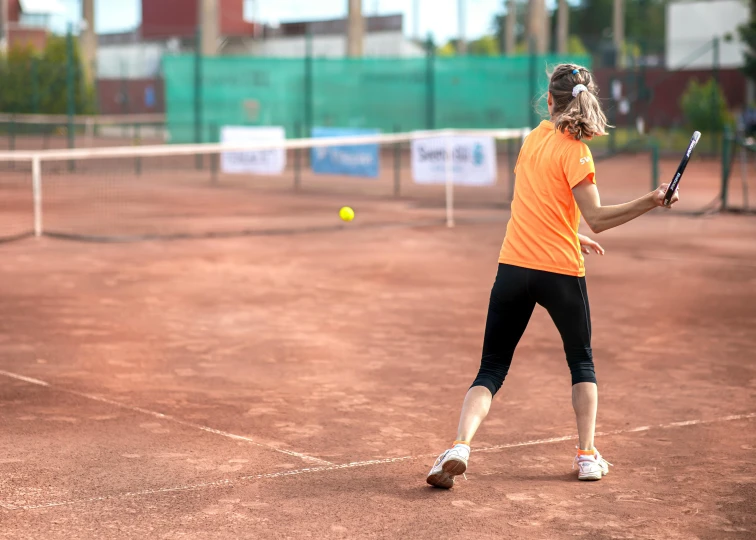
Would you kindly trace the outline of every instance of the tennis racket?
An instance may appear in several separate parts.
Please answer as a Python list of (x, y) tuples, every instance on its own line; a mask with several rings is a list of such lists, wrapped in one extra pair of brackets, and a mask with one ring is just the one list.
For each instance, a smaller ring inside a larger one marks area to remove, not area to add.
[(663, 203), (665, 206), (669, 206), (672, 198), (677, 189), (682, 176), (686, 168), (695, 147), (696, 147), (702, 133), (695, 131), (691, 139), (688, 147), (679, 165), (671, 183), (669, 185), (664, 198)]

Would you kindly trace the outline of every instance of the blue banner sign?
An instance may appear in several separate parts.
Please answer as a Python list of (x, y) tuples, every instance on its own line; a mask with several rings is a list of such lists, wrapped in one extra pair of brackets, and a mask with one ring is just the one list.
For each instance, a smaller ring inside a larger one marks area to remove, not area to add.
[[(337, 146), (313, 148), (311, 152), (311, 163), (313, 172), (319, 174), (345, 175), (361, 177), (377, 178), (379, 174), (379, 144), (365, 144), (361, 145)], [(321, 127), (313, 127), (312, 134), (313, 138), (332, 137), (343, 137), (373, 135), (380, 134), (379, 129)]]

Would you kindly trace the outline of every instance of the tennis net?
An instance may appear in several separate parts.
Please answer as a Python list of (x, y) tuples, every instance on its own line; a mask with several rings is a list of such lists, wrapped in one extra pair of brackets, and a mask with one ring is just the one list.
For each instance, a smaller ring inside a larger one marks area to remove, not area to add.
[(482, 130), (447, 130), (375, 135), (329, 135), (306, 139), (260, 139), (254, 128), (241, 128), (231, 141), (217, 144), (176, 145), (9, 152), (0, 153), (0, 198), (3, 208), (0, 217), (0, 240), (30, 236), (48, 236), (97, 241), (120, 241), (156, 238), (182, 238), (302, 232), (341, 227), (337, 212), (341, 206), (353, 206), (358, 214), (353, 226), (436, 224), (453, 226), (456, 221), (503, 218), (512, 194), (516, 156), (528, 129)]

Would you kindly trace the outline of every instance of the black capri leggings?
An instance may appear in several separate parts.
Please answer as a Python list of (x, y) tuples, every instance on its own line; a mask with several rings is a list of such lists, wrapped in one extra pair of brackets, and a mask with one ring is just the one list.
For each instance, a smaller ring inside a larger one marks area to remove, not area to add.
[(472, 386), (483, 386), (489, 389), (493, 395), (499, 390), (508, 372), (515, 349), (526, 328), (536, 303), (540, 304), (548, 311), (562, 338), (567, 361), (571, 372), (573, 385), (582, 382), (596, 382), (591, 345), (591, 323), (585, 278), (529, 269), (499, 263), (498, 273), (491, 294), (486, 326), (480, 370)]

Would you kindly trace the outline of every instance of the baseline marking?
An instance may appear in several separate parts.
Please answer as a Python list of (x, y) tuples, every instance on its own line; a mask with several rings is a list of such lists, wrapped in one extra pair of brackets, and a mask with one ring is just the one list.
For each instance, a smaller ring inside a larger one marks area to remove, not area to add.
[(250, 438), (183, 420), (170, 415), (126, 404), (101, 397), (53, 386), (49, 383), (36, 379), (13, 373), (0, 370), (0, 375), (19, 380), (27, 383), (49, 388), (55, 391), (61, 392), (99, 402), (134, 412), (150, 416), (177, 424), (217, 435), (234, 440), (247, 442), (253, 445), (305, 460), (325, 465), (333, 465), (333, 463), (311, 456), (258, 442)]
[[(349, 463), (347, 464), (307, 468), (281, 472), (244, 476), (233, 479), (224, 479), (218, 481), (171, 487), (114, 494), (81, 499), (15, 507), (16, 510), (30, 510), (56, 507), (118, 499), (132, 498), (169, 493), (195, 491), (213, 488), (231, 487), (237, 484), (249, 481), (260, 480), (364, 467), (437, 457), (435, 453), (426, 455), (407, 456)], [(702, 419), (639, 427), (600, 432), (595, 435), (606, 436), (641, 432), (653, 429), (665, 429), (717, 423), (756, 418), (756, 413), (733, 415), (707, 420)], [(534, 440), (500, 445), (477, 449), (476, 452), (489, 452), (512, 448), (548, 444), (576, 439), (577, 435)]]

